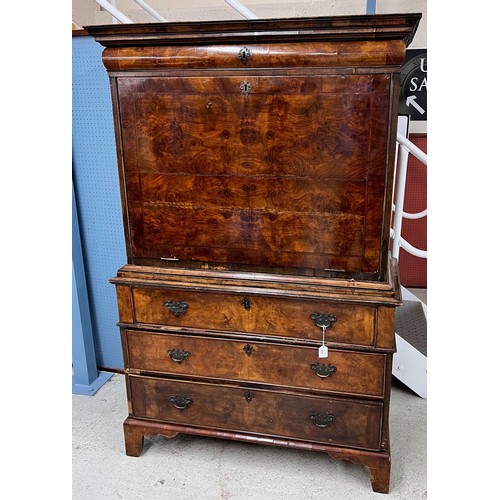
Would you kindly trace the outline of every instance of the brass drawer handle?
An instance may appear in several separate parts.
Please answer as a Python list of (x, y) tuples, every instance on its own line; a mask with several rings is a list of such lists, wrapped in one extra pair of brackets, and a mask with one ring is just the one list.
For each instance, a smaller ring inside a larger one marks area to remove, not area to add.
[(184, 301), (176, 301), (168, 300), (164, 305), (172, 314), (178, 318), (179, 317), (186, 313), (189, 307), (188, 303)]
[(316, 326), (324, 330), (332, 325), (337, 319), (333, 314), (328, 314), (315, 312), (310, 315), (310, 319), (314, 321)]
[(238, 55), (238, 56), (243, 63), (246, 64), (250, 58), (251, 57), (251, 53), (249, 48), (246, 46), (239, 50)]
[(318, 377), (323, 378), (327, 378), (332, 375), (331, 374), (336, 372), (337, 368), (334, 366), (330, 364), (326, 365), (324, 363), (320, 365), (319, 363), (311, 363), (310, 367)]
[(183, 410), (187, 408), (191, 405), (192, 401), (192, 399), (186, 396), (181, 396), (175, 395), (170, 398), (170, 402), (172, 403), (174, 407), (180, 410)]
[(310, 419), (317, 427), (324, 428), (331, 424), (334, 420), (334, 414), (315, 412), (317, 411), (312, 411), (310, 414)]
[(322, 329), (322, 343), (318, 351), (318, 358), (328, 358), (328, 348), (325, 343), (326, 329), (332, 325), (337, 319), (333, 314), (329, 314), (323, 313), (315, 312), (310, 314), (310, 318), (315, 322), (315, 325)]
[(167, 351), (169, 356), (172, 360), (173, 361), (177, 363), (181, 363), (187, 359), (190, 355), (190, 351), (182, 349), (174, 349), (172, 348)]

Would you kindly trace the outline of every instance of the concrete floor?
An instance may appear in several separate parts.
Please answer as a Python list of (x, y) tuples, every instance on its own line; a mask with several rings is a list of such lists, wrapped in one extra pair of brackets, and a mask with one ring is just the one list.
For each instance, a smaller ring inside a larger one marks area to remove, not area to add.
[(368, 469), (340, 460), (331, 460), (326, 454), (182, 435), (170, 440), (160, 436), (146, 438), (142, 455), (138, 458), (125, 456), (122, 424), (127, 415), (127, 403), (123, 375), (115, 374), (93, 397), (73, 395), (73, 500), (105, 500), (119, 498), (130, 500), (180, 499), (213, 500), (260, 500), (275, 499), (300, 500), (315, 499), (362, 500), (376, 497), (409, 500), (427, 498), (426, 447), (427, 422), (426, 417), (427, 403), (393, 378), (390, 424), (392, 459), (391, 486), (389, 496), (372, 493)]
[(427, 304), (427, 289), (425, 288), (406, 288), (421, 301), (425, 304)]

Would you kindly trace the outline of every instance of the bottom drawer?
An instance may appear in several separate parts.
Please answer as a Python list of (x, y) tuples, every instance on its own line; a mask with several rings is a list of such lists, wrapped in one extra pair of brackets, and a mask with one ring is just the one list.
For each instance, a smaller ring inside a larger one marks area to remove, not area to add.
[(383, 407), (383, 403), (349, 400), (317, 396), (302, 395), (258, 389), (218, 384), (182, 381), (159, 378), (129, 375), (129, 396), (131, 400), (133, 416), (137, 417), (223, 430), (229, 430), (283, 437), (372, 450), (379, 450)]

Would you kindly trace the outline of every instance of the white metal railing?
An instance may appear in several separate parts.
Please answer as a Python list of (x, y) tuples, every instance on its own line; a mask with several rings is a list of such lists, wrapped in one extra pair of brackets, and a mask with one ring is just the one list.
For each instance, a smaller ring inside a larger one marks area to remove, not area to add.
[(236, 10), (246, 18), (249, 19), (258, 19), (258, 16), (252, 12), (252, 11), (242, 4), (237, 0), (225, 0), (226, 3)]
[(419, 219), (427, 216), (427, 209), (417, 213), (408, 213), (403, 211), (407, 175), (408, 159), (410, 153), (427, 166), (427, 155), (399, 132), (397, 134), (397, 146), (398, 146), (396, 158), (397, 170), (397, 183), (395, 189), (394, 201), (392, 208), (394, 213), (393, 224), (390, 234), (393, 241), (392, 254), (394, 258), (398, 259), (400, 248), (402, 248), (413, 255), (422, 258), (427, 258), (427, 251), (416, 248), (401, 236), (403, 219)]
[(167, 20), (151, 7), (143, 0), (134, 0), (134, 2), (144, 9), (147, 12), (158, 21), (162, 22), (166, 22)]
[[(105, 10), (112, 15), (114, 24), (117, 21), (123, 23), (132, 23), (134, 22), (130, 19), (117, 8), (115, 0), (111, 0), (111, 3), (106, 0), (93, 0)], [(258, 19), (258, 16), (245, 6), (238, 0), (224, 0), (227, 4), (237, 11), (247, 19)], [(132, 0), (159, 22), (166, 22), (166, 19), (143, 0)]]
[(113, 5), (109, 2), (105, 0), (93, 0), (114, 17), (112, 18), (115, 19), (122, 23), (126, 23), (129, 24), (134, 22), (123, 14), (117, 7)]

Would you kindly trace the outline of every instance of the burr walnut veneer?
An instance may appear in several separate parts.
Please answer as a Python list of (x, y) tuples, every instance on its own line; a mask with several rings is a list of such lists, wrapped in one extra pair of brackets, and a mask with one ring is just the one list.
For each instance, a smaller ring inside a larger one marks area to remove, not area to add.
[(105, 48), (103, 58), (111, 83), (128, 262), (111, 281), (116, 285), (130, 414), (124, 424), (127, 455), (140, 455), (144, 435), (185, 433), (320, 451), (369, 467), (374, 491), (389, 491), (390, 454), (388, 429), (392, 354), (395, 350), (394, 309), (400, 302), (397, 267), (390, 258), (389, 246), (399, 73), (406, 49), (416, 29), (420, 14), (300, 19), (92, 26), (86, 28)]

